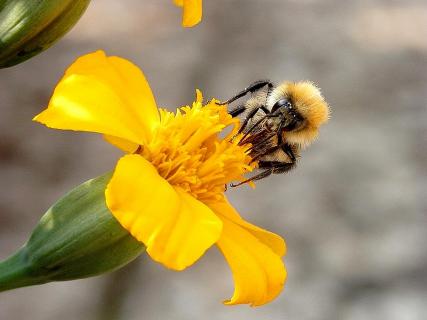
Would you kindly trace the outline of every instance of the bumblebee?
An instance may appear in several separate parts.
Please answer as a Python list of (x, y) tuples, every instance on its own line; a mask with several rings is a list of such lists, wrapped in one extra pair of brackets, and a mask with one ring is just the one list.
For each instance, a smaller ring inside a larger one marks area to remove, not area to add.
[(238, 132), (244, 134), (239, 143), (240, 145), (251, 143), (249, 154), (254, 161), (258, 161), (258, 168), (262, 171), (244, 181), (231, 186), (237, 186), (248, 182), (262, 179), (272, 174), (278, 174), (285, 173), (294, 168), (302, 150), (314, 141), (318, 135), (319, 127), (327, 121), (330, 113), (329, 108), (320, 91), (313, 83), (307, 81), (299, 82), (284, 82), (277, 86), (269, 81), (256, 81), (233, 97), (218, 104), (227, 105), (250, 94), (249, 98), (229, 111), (230, 116), (241, 118), (241, 125)]

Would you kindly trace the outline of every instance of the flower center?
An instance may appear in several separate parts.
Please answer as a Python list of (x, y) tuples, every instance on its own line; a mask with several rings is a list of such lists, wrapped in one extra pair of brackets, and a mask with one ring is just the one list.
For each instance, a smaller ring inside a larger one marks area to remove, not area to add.
[[(248, 155), (250, 144), (238, 146), (241, 136), (235, 134), (239, 125), (239, 120), (230, 116), (225, 106), (217, 105), (213, 100), (203, 107), (201, 94), (198, 90), (197, 98), (192, 107), (186, 106), (178, 109), (176, 114), (160, 109), (160, 125), (157, 129), (151, 142), (139, 152), (156, 167), (160, 175), (173, 185), (181, 188), (190, 193), (199, 200), (220, 200), (225, 189), (225, 185), (233, 181), (243, 181), (245, 173), (252, 171), (257, 166), (256, 162), (251, 163), (252, 158)], [(224, 139), (219, 136), (222, 130), (230, 125), (234, 127)]]

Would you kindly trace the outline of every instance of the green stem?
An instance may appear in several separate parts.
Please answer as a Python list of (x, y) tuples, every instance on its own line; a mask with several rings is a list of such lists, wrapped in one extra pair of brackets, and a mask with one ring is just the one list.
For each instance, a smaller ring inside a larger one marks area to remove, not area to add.
[(22, 247), (17, 253), (5, 260), (0, 263), (0, 292), (22, 287), (44, 283), (47, 281), (42, 277), (37, 277), (31, 276), (31, 268), (28, 262), (26, 248)]

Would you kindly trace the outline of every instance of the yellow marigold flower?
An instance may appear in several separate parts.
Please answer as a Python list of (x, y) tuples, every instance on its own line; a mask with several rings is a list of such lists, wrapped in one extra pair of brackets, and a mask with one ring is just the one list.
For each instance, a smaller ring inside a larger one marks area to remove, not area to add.
[(226, 107), (217, 105), (214, 100), (203, 106), (200, 91), (192, 107), (186, 106), (177, 110), (176, 114), (157, 108), (152, 92), (142, 72), (127, 60), (117, 57), (108, 57), (101, 51), (82, 56), (70, 66), (56, 88), (47, 109), (33, 119), (52, 128), (95, 132), (103, 134), (107, 140), (127, 153), (119, 160), (105, 193), (107, 206), (122, 226), (146, 246), (147, 252), (153, 259), (174, 270), (182, 270), (196, 262), (210, 246), (216, 243), (230, 265), (235, 283), (234, 295), (226, 304), (248, 303), (255, 306), (264, 304), (275, 298), (282, 290), (286, 277), (286, 271), (281, 258), (286, 250), (284, 240), (277, 235), (244, 221), (224, 196), (224, 186), (232, 181), (244, 179), (243, 175), (254, 168), (247, 153), (249, 146), (238, 146), (238, 139), (231, 139), (235, 134), (235, 130), (222, 139), (220, 132), (227, 126), (237, 126), (239, 122), (227, 113)]
[(174, 0), (174, 3), (178, 6), (183, 7), (183, 14), (182, 25), (185, 27), (192, 27), (196, 25), (201, 21), (202, 17), (202, 0)]

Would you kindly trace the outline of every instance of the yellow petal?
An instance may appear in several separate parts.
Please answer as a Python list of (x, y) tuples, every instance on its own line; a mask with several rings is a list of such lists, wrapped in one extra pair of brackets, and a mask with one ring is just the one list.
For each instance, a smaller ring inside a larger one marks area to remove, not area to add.
[(166, 180), (161, 177), (151, 163), (139, 155), (128, 155), (121, 158), (118, 163), (113, 176), (106, 190), (106, 197), (107, 205), (122, 226), (126, 229), (137, 239), (146, 245), (148, 254), (155, 260), (172, 269), (181, 270), (194, 263), (220, 236), (222, 228), (222, 222), (208, 207), (180, 189), (172, 187)]
[(118, 148), (128, 153), (133, 153), (138, 149), (139, 145), (130, 141), (124, 139), (109, 135), (104, 135), (105, 140), (107, 141)]
[(98, 51), (79, 58), (70, 66), (56, 87), (47, 109), (33, 119), (53, 128), (60, 129), (96, 132), (118, 137), (139, 144), (143, 144), (151, 138), (152, 131), (159, 123), (158, 111), (150, 88), (140, 69), (127, 60), (117, 57), (107, 57), (104, 52)]
[(223, 218), (223, 231), (220, 239), (217, 244), (227, 260), (231, 268), (235, 284), (235, 288), (234, 293), (231, 299), (225, 302), (227, 304), (250, 304), (254, 306), (262, 305), (271, 301), (282, 291), (286, 278), (286, 269), (279, 255), (275, 253), (266, 245), (246, 229), (226, 218)]
[(179, 6), (183, 7), (183, 16), (182, 25), (185, 27), (190, 27), (194, 26), (200, 22), (202, 18), (202, 0), (174, 0), (174, 3)]
[(276, 234), (261, 228), (246, 221), (241, 218), (241, 217), (232, 205), (228, 201), (224, 195), (224, 200), (222, 201), (207, 203), (208, 206), (218, 215), (223, 216), (229, 220), (243, 228), (273, 250), (273, 252), (282, 257), (286, 252), (286, 246), (285, 242), (283, 238)]

